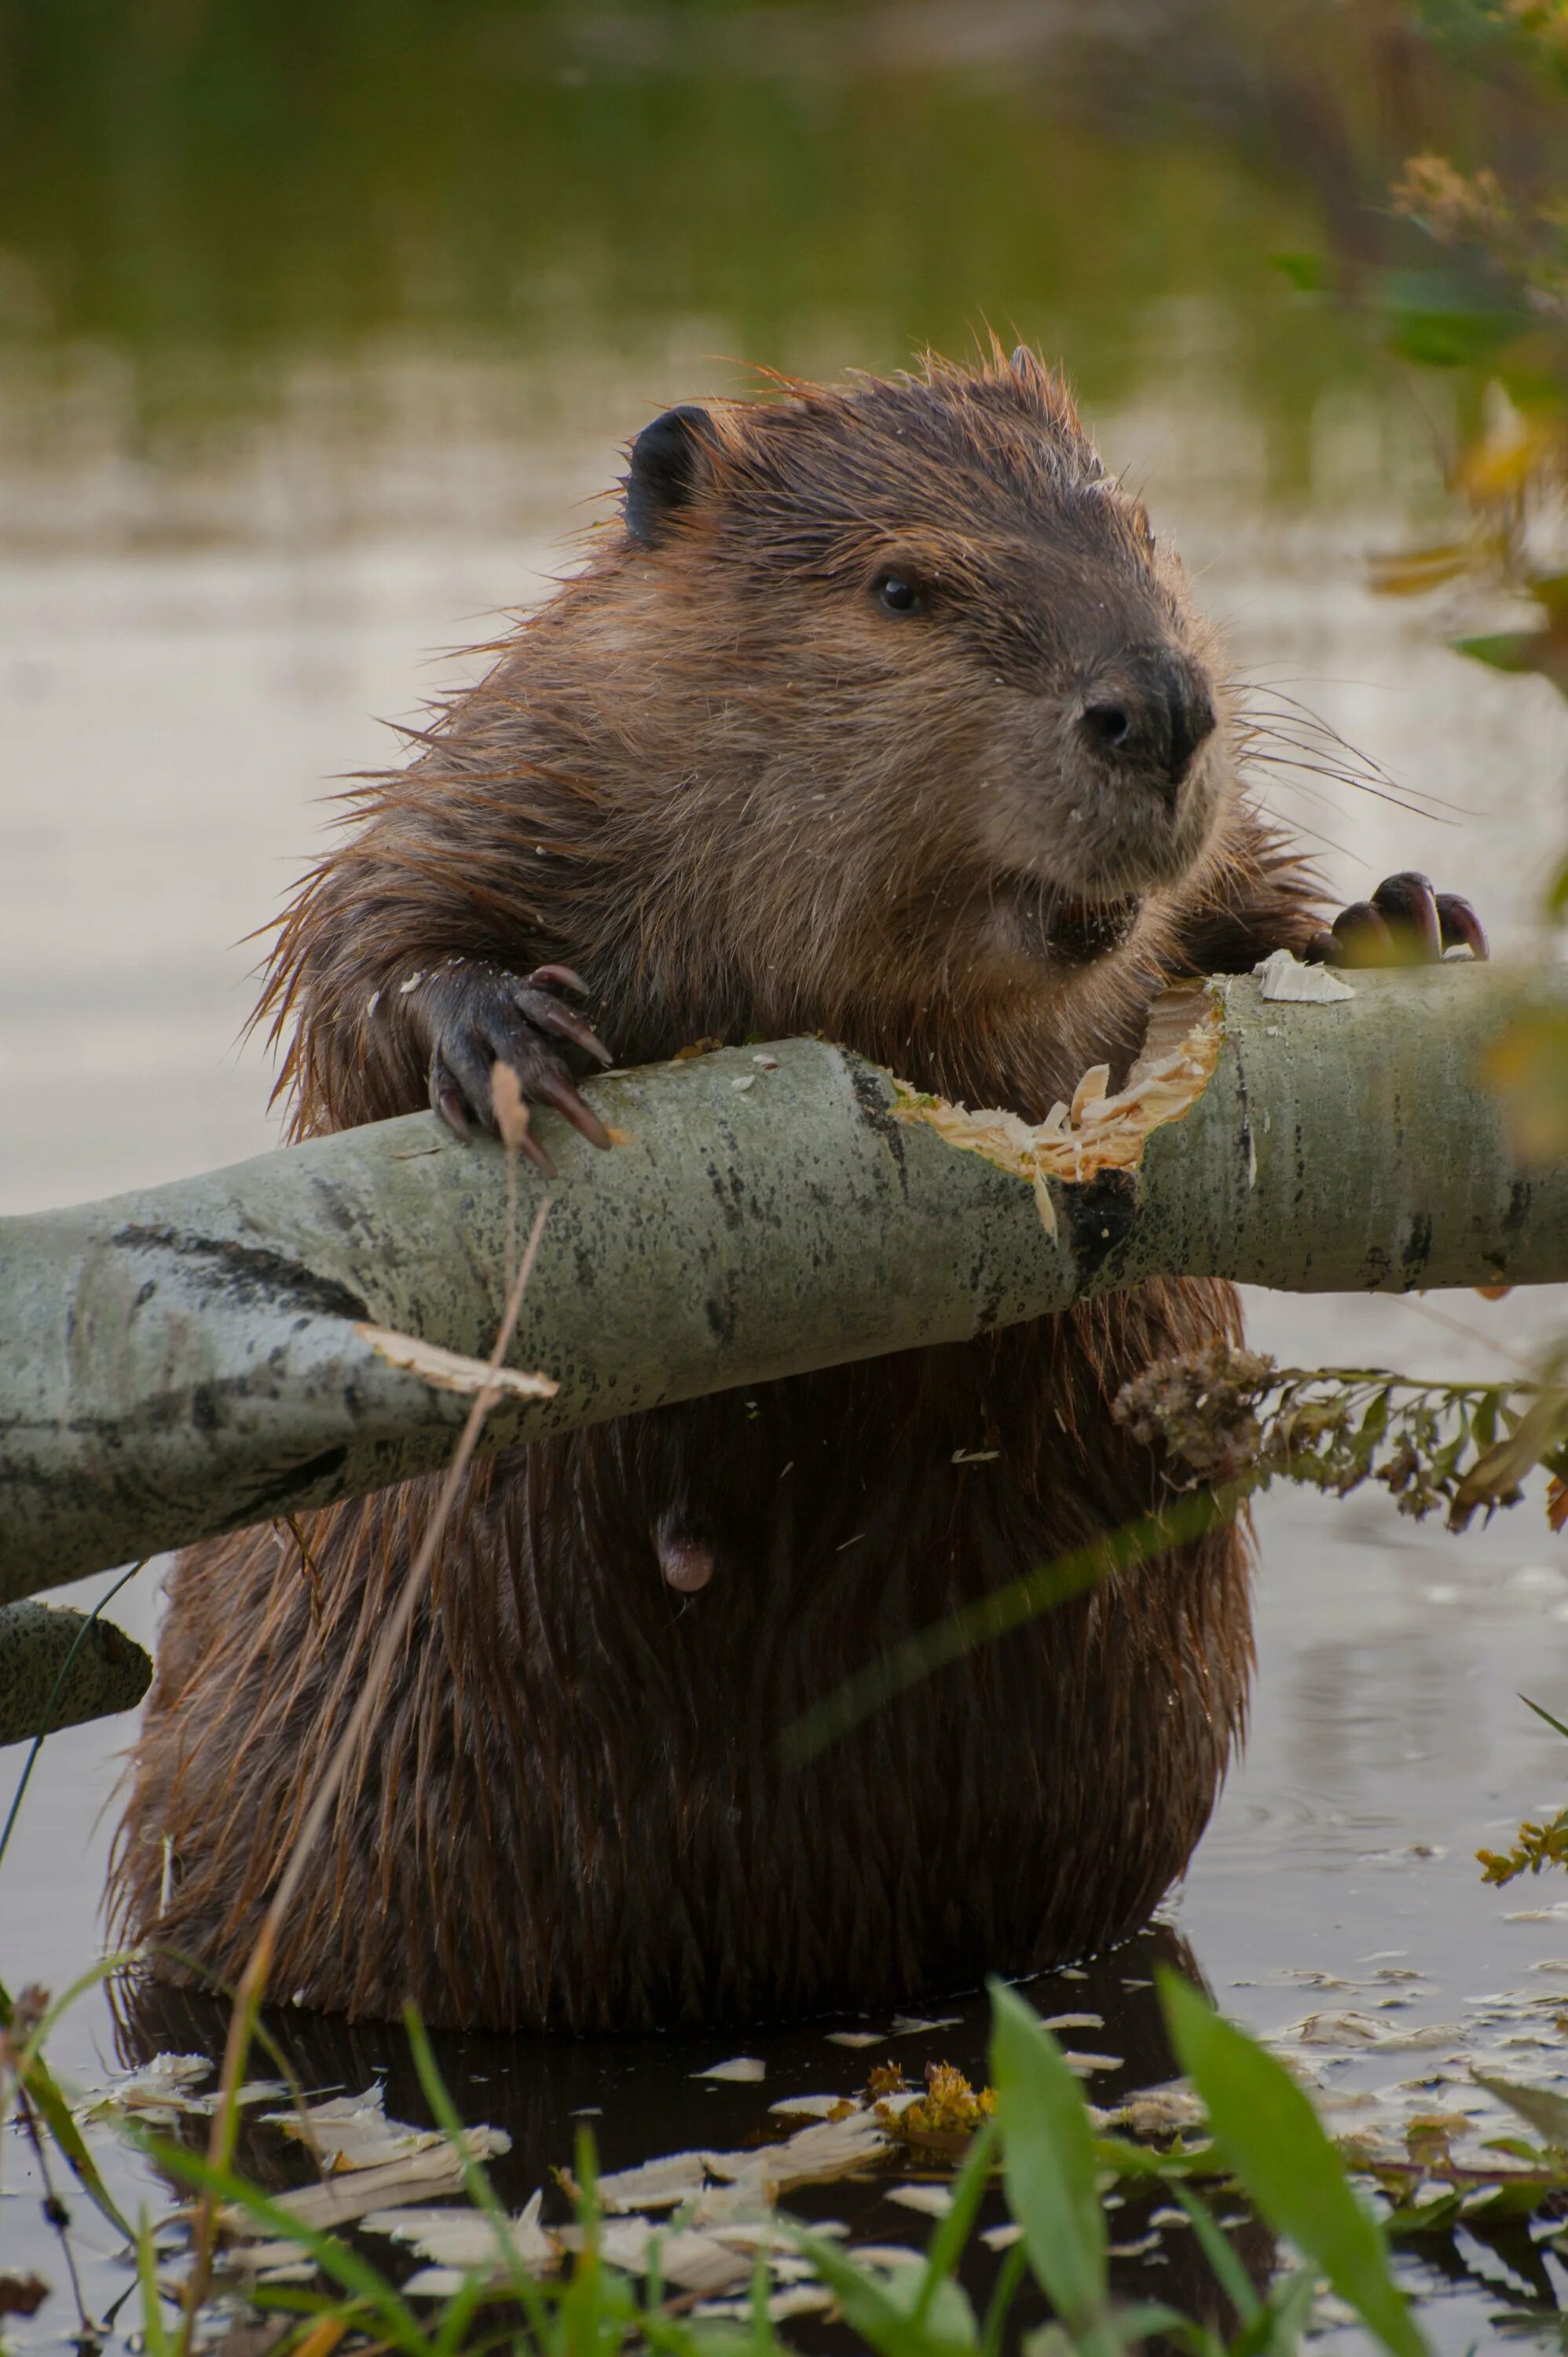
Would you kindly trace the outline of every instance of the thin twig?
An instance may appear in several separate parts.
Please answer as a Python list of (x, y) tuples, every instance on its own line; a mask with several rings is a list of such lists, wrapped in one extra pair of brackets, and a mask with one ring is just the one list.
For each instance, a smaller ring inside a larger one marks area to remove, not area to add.
[[(388, 1675), (406, 1634), (489, 1411), (503, 1394), (487, 1387), (475, 1395), (424, 1539), (407, 1574), (400, 1598), (381, 1633), (355, 1705), (285, 1863), (235, 1993), (209, 2150), (209, 2170), (222, 2174), (231, 2165), (238, 2126), (237, 2094), (258, 2012), (264, 1997), (280, 1928), (297, 1893), (311, 1851), (327, 1824), (361, 1738), (381, 1700)], [(203, 2190), (195, 2222), (194, 2255), (185, 2306), (180, 2357), (190, 2357), (196, 2318), (209, 2284), (217, 2221), (216, 2195), (210, 2185)], [(501, 1365), (509, 1349), (551, 1204), (547, 1197), (539, 1207), (488, 1363), (492, 1372)]]
[(81, 2329), (78, 2342), (79, 2349), (100, 2346), (103, 2338), (102, 2330), (88, 2313), (70, 2235), (70, 2212), (55, 2187), (37, 2110), (24, 2084), (17, 2084), (16, 2107), (32, 2147), (45, 2188), (44, 2215), (58, 2236), (68, 2274)]

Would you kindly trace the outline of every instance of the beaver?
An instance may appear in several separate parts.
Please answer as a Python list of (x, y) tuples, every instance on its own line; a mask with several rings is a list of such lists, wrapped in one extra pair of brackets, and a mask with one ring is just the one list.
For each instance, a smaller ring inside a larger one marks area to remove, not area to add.
[[(1042, 1118), (1090, 1065), (1126, 1066), (1155, 996), (1175, 976), (1245, 969), (1275, 947), (1348, 955), (1389, 920), (1439, 947), (1469, 920), (1405, 877), (1326, 942), (1314, 877), (1242, 791), (1240, 706), (1171, 551), (1094, 451), (1063, 382), (1031, 352), (668, 410), (634, 440), (617, 522), (359, 804), (281, 920), (258, 1019), (273, 1020), (295, 1137), (433, 1106), (459, 1135), (495, 1125), (491, 1069), (510, 1064), (529, 1103), (607, 1142), (577, 1082), (597, 1062), (663, 1060), (693, 1043), (822, 1033), (945, 1095)], [(473, 2028), (647, 2029), (883, 2007), (1097, 1952), (1139, 1927), (1188, 1860), (1243, 1722), (1251, 1653), (1247, 1534), (1223, 1525), (939, 1671), (802, 1768), (785, 1764), (782, 1729), (910, 1633), (1161, 1503), (1170, 1469), (1110, 1414), (1117, 1392), (1149, 1361), (1240, 1332), (1230, 1287), (1156, 1283), (1025, 1327), (671, 1406), (496, 1453), (467, 1474), (406, 1647), (277, 1948), (273, 1985), (309, 2008)], [(180, 1555), (112, 1871), (112, 1913), (169, 1976), (238, 1975), (439, 1487), (424, 1479), (304, 1517), (298, 1538), (266, 1524)]]

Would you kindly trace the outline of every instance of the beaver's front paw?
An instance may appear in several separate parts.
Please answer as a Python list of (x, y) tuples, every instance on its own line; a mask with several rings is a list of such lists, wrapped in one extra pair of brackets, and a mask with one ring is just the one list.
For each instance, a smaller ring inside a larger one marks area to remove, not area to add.
[(1305, 961), (1358, 968), (1437, 963), (1451, 948), (1464, 947), (1478, 961), (1489, 956), (1485, 931), (1469, 902), (1461, 897), (1435, 892), (1429, 879), (1419, 872), (1405, 871), (1385, 879), (1369, 899), (1344, 908), (1329, 931), (1318, 932), (1303, 952)]
[[(431, 1049), (429, 1083), (431, 1106), (460, 1139), (467, 1140), (473, 1121), (493, 1134), (499, 1130), (492, 1089), (492, 1069), (499, 1061), (514, 1071), (526, 1105), (550, 1104), (596, 1146), (609, 1146), (610, 1135), (575, 1086), (568, 1053), (608, 1066), (613, 1058), (586, 1022), (557, 995), (564, 989), (582, 995), (586, 985), (570, 968), (542, 965), (525, 977), (466, 961), (438, 970), (425, 984)], [(522, 1150), (545, 1176), (553, 1176), (553, 1164), (532, 1133), (523, 1139)]]

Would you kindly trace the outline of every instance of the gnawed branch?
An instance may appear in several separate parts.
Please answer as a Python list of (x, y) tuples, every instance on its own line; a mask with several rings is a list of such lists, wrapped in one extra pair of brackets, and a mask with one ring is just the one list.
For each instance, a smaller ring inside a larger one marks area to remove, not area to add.
[[(1141, 1111), (1087, 1089), (1044, 1129), (954, 1152), (954, 1124), (849, 1051), (805, 1039), (608, 1076), (592, 1085), (596, 1108), (625, 1142), (596, 1154), (547, 1113), (540, 1125), (561, 1171), (510, 1361), (554, 1383), (553, 1395), (499, 1400), (485, 1432), (488, 1448), (709, 1392), (976, 1334), (1156, 1275), (1222, 1275), (1302, 1291), (1530, 1283), (1568, 1277), (1568, 1166), (1524, 1164), (1477, 1076), (1482, 1057), (1519, 1012), (1568, 1005), (1568, 977), (1453, 965), (1415, 974), (1356, 975), (1354, 998), (1326, 1005), (1271, 1003), (1251, 980), (1220, 982), (1185, 1003), (1177, 1033), (1211, 1006), (1212, 1068), (1150, 1085)], [(134, 1197), (0, 1222), (0, 1602), (129, 1557), (368, 1491), (444, 1462), (464, 1414), (464, 1392), (384, 1338), (413, 1335), (459, 1361), (483, 1357), (500, 1317), (508, 1254), (508, 1172), (499, 1146), (456, 1146), (430, 1116), (419, 1115), (321, 1140)], [(527, 1167), (515, 1176), (524, 1220), (547, 1189)]]

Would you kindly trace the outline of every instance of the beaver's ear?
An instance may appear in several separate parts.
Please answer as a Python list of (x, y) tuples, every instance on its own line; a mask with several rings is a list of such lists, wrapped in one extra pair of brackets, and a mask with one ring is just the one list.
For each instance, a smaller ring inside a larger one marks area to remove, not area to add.
[(689, 404), (673, 407), (654, 419), (639, 434), (630, 447), (628, 471), (625, 480), (624, 518), (630, 538), (645, 545), (657, 545), (672, 513), (688, 504), (709, 474), (712, 442), (711, 418), (702, 407)]

